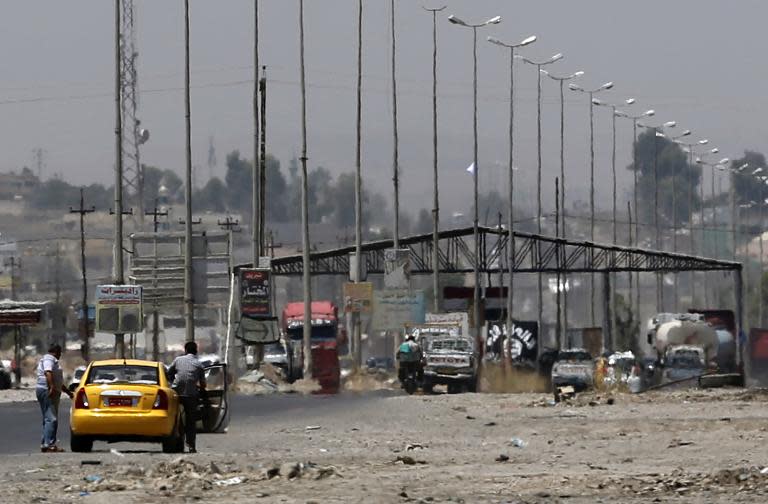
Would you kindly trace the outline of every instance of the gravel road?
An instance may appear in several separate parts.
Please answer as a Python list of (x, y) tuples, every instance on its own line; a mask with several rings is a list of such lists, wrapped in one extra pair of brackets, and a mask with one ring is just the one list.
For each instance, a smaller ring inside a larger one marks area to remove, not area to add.
[[(536, 394), (481, 394), (406, 396), (398, 392), (349, 394), (333, 397), (286, 395), (235, 399), (231, 429), (227, 434), (202, 436), (199, 455), (164, 456), (155, 445), (115, 445), (121, 453), (109, 453), (109, 445), (97, 443), (94, 454), (33, 454), (36, 438), (29, 440), (29, 449), (0, 457), (0, 483), (5, 495), (19, 494), (21, 502), (63, 502), (145, 503), (150, 496), (153, 502), (387, 502), (524, 502), (528, 503), (659, 502), (765, 502), (768, 498), (768, 475), (761, 472), (768, 462), (763, 443), (768, 435), (768, 393), (761, 391), (721, 390), (660, 392), (634, 396), (582, 395), (571, 403), (552, 406), (548, 396)], [(0, 414), (5, 426), (7, 410), (16, 405), (3, 405)], [(2, 432), (0, 440), (5, 443), (9, 434)]]

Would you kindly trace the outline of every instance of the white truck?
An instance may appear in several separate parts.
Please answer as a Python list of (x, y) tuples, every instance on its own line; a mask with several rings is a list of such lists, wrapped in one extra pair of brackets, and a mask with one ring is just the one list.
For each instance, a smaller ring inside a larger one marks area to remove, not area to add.
[(457, 393), (463, 391), (473, 392), (477, 391), (478, 367), (479, 356), (472, 337), (462, 333), (460, 324), (448, 323), (436, 323), (413, 326), (409, 329), (421, 346), (424, 362), (422, 387), (425, 392), (430, 392), (435, 385), (446, 385), (449, 393)]

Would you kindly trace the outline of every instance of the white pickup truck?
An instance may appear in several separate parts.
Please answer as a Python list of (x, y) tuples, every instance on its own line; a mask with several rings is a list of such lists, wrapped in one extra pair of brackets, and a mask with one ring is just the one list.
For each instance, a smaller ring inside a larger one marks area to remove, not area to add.
[(473, 392), (477, 391), (477, 383), (478, 355), (472, 338), (461, 335), (457, 330), (442, 334), (423, 334), (420, 340), (424, 357), (424, 368), (423, 389), (428, 392), (436, 385), (447, 385), (449, 394), (464, 391)]

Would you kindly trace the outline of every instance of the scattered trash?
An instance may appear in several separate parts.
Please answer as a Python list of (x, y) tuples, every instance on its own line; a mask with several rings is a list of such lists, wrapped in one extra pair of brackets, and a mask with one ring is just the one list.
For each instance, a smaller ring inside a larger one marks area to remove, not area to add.
[(114, 449), (110, 449), (110, 453), (114, 455), (120, 456), (121, 457), (125, 457), (125, 455), (116, 449), (112, 448)]
[(318, 426), (312, 425), (310, 426), (306, 426), (305, 429), (307, 431), (311, 431), (320, 430), (322, 426)]
[(760, 471), (761, 474), (768, 474), (768, 467), (766, 467), (761, 470)]
[(422, 460), (417, 460), (412, 457), (408, 456), (398, 456), (396, 460), (395, 459), (395, 463), (401, 463), (405, 465), (415, 465), (419, 464), (424, 465), (422, 464), (427, 464), (427, 462)]
[(615, 399), (613, 397), (606, 399), (606, 404), (609, 405), (614, 405), (615, 403)]
[(406, 445), (405, 450), (406, 451), (412, 451), (418, 449), (422, 449), (426, 448), (422, 445), (417, 443), (411, 443)]
[(94, 483), (98, 483), (104, 480), (103, 476), (99, 475), (88, 475), (84, 477), (85, 481)]
[(217, 486), (230, 486), (239, 485), (245, 481), (241, 476), (236, 476), (234, 477), (222, 480), (216, 480), (212, 483)]
[(79, 494), (79, 496), (83, 497), (84, 496), (89, 496), (90, 494), (89, 492), (85, 491), (81, 491)]
[(501, 454), (494, 460), (497, 462), (506, 462), (510, 460), (510, 457), (506, 454)]
[(40, 468), (33, 468), (35, 469), (31, 469), (24, 471), (24, 473), (29, 474), (31, 474), (41, 472), (44, 470)]
[(474, 420), (475, 418), (474, 416), (468, 415), (467, 414), (466, 419), (470, 420)]
[(99, 460), (82, 460), (81, 463), (81, 465), (101, 465), (102, 462)]
[(486, 423), (485, 422), (484, 426), (488, 426), (488, 427), (492, 426), (496, 426), (497, 425), (496, 422), (491, 421)]
[(688, 441), (683, 441), (679, 439), (673, 439), (670, 443), (667, 448), (673, 448), (692, 445), (695, 443)]
[(322, 448), (318, 450), (322, 453), (328, 453), (328, 450), (323, 448)]
[(520, 448), (524, 448), (528, 445), (525, 441), (520, 438), (515, 437), (510, 440), (510, 445), (514, 447)]

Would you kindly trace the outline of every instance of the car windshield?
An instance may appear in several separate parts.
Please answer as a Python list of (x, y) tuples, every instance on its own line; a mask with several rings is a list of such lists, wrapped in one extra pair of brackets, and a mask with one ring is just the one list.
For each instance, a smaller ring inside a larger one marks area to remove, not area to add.
[(87, 384), (140, 384), (155, 385), (159, 384), (158, 368), (155, 366), (131, 365), (99, 365), (92, 367), (87, 380)]
[(558, 357), (558, 361), (591, 361), (592, 359), (591, 355), (587, 352), (583, 351), (567, 351), (565, 352), (561, 352)]
[(704, 367), (698, 354), (694, 352), (687, 352), (673, 355), (669, 362), (669, 367), (684, 368), (699, 368)]

